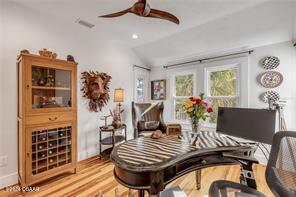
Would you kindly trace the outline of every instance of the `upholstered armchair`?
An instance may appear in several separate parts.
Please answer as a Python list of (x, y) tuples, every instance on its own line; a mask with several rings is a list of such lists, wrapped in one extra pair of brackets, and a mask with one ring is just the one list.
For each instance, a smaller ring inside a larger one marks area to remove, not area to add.
[(155, 103), (138, 103), (132, 102), (132, 121), (134, 132), (134, 137), (136, 138), (141, 135), (148, 135), (157, 130), (161, 130), (164, 134), (166, 131), (166, 125), (163, 120), (163, 114), (164, 106), (163, 102)]

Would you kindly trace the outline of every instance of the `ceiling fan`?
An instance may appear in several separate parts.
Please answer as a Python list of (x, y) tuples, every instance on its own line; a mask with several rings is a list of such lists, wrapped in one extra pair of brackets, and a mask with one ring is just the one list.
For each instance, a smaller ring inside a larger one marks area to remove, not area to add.
[(167, 20), (174, 23), (179, 24), (180, 22), (178, 18), (172, 14), (171, 14), (167, 12), (155, 9), (152, 9), (148, 3), (147, 4), (146, 0), (138, 0), (133, 6), (125, 10), (119, 12), (101, 16), (100, 17), (108, 18), (117, 17), (130, 13), (137, 15), (141, 17), (146, 17), (157, 18)]

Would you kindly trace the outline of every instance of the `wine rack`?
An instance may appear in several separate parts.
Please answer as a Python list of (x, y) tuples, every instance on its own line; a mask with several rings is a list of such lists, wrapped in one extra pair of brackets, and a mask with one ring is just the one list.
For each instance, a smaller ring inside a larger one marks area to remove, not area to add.
[(72, 162), (71, 153), (72, 147), (71, 149), (71, 145), (72, 137), (71, 139), (72, 127), (70, 126), (66, 127), (61, 127), (52, 129), (37, 131), (32, 131), (32, 175), (36, 175), (38, 174), (55, 168)]

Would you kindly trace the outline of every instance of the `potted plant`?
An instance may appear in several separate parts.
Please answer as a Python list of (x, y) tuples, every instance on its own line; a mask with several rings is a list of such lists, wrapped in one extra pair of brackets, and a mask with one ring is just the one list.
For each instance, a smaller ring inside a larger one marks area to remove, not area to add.
[(198, 96), (200, 97), (189, 97), (189, 99), (183, 102), (182, 105), (183, 108), (190, 118), (191, 119), (192, 127), (192, 131), (196, 133), (200, 132), (200, 123), (202, 119), (204, 121), (211, 115), (209, 114), (213, 112), (213, 110), (209, 105), (204, 99), (204, 93), (202, 93)]

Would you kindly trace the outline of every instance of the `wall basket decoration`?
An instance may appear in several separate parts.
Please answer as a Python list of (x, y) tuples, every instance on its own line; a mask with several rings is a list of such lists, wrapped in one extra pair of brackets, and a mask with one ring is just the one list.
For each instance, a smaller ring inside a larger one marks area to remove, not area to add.
[(262, 62), (262, 64), (263, 68), (269, 70), (277, 68), (280, 64), (280, 59), (278, 57), (272, 56), (268, 56), (270, 57), (266, 57)]
[(82, 92), (83, 90), (83, 97), (88, 98), (89, 100), (89, 107), (90, 111), (93, 111), (98, 112), (98, 110), (102, 110), (103, 106), (107, 104), (110, 98), (109, 93), (109, 87), (110, 81), (112, 77), (105, 73), (102, 73), (91, 71), (87, 72), (83, 72), (82, 74), (83, 86), (81, 90)]
[(263, 73), (260, 77), (260, 81), (259, 81), (262, 86), (268, 88), (275, 88), (281, 85), (283, 81), (283, 75), (281, 73), (274, 71), (270, 71)]
[(268, 91), (264, 93), (263, 93), (261, 97), (261, 100), (266, 103), (269, 103), (267, 102), (272, 101), (276, 103), (277, 102), (280, 100), (280, 96), (278, 92), (274, 91)]

